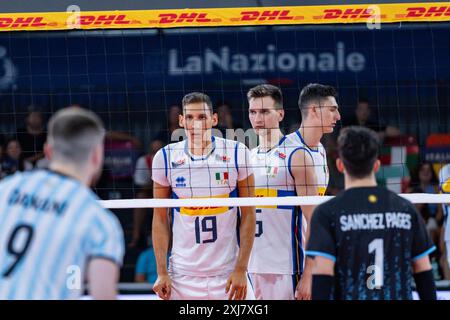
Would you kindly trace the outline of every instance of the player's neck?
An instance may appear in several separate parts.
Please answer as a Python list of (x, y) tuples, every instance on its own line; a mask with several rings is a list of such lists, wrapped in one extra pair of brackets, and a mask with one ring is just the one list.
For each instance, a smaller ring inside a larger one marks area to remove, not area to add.
[(89, 185), (90, 180), (84, 172), (79, 168), (58, 162), (52, 161), (49, 166), (50, 170), (73, 178), (79, 181), (85, 185)]
[(209, 154), (213, 146), (212, 140), (210, 136), (210, 139), (200, 141), (196, 141), (191, 139), (188, 140), (189, 151), (192, 155), (199, 156), (203, 156)]
[(280, 140), (283, 136), (283, 134), (280, 129), (267, 129), (264, 134), (263, 134), (259, 136), (260, 140), (260, 142), (258, 147), (260, 151), (266, 151), (271, 149), (278, 144)]
[(351, 188), (366, 187), (373, 187), (377, 186), (375, 175), (373, 174), (365, 178), (361, 179), (355, 179), (345, 174), (345, 188), (346, 190)]
[(299, 129), (299, 131), (302, 137), (304, 142), (308, 147), (312, 148), (316, 148), (319, 146), (323, 133), (321, 129), (315, 126), (307, 125), (309, 124), (302, 123)]

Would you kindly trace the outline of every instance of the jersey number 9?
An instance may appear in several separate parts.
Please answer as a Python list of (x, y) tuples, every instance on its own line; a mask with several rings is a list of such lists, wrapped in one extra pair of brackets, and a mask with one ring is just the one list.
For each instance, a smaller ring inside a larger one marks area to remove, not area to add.
[(32, 227), (28, 225), (22, 224), (15, 227), (9, 238), (7, 246), (7, 252), (15, 258), (15, 260), (7, 270), (3, 273), (3, 277), (9, 277), (22, 259), (23, 259), (30, 245), (34, 232)]

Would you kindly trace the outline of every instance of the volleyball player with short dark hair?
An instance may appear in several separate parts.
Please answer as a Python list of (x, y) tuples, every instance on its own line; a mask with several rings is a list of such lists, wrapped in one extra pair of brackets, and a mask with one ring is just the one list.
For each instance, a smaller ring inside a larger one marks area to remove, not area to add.
[(378, 187), (375, 178), (375, 172), (379, 169), (380, 163), (378, 159), (379, 142), (375, 131), (360, 127), (348, 127), (343, 130), (338, 138), (339, 158), (337, 162), (338, 169), (344, 173), (346, 190), (340, 193), (333, 199), (317, 207), (313, 215), (311, 226), (311, 233), (306, 252), (307, 256), (314, 257), (312, 299), (365, 300), (385, 300), (412, 299), (412, 279), (414, 278), (420, 299), (436, 299), (436, 291), (430, 261), (428, 254), (436, 249), (429, 237), (423, 220), (412, 203), (383, 187)]

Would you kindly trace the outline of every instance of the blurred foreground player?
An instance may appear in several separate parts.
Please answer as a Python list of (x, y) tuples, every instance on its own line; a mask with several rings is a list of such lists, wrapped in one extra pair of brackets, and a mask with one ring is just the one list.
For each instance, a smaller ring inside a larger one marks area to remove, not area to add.
[(306, 253), (308, 257), (314, 257), (312, 299), (363, 300), (385, 300), (412, 299), (412, 278), (414, 277), (419, 297), (428, 300), (436, 299), (436, 290), (428, 254), (435, 250), (422, 218), (411, 203), (385, 188), (376, 186), (375, 173), (379, 168), (378, 154), (379, 142), (375, 132), (361, 127), (350, 127), (343, 130), (338, 138), (339, 158), (337, 162), (337, 168), (344, 173), (346, 190), (339, 194), (333, 199), (317, 207), (312, 217), (311, 234)]
[(96, 299), (112, 299), (116, 297), (116, 286), (124, 252), (124, 244), (122, 228), (114, 215), (99, 205), (98, 199), (88, 187), (102, 167), (104, 129), (100, 119), (94, 113), (78, 108), (66, 108), (56, 113), (49, 122), (47, 142), (44, 150), (50, 162), (49, 170), (39, 170), (16, 174), (2, 181), (0, 185), (0, 299), (78, 299), (83, 292), (83, 282), (86, 277), (89, 283), (91, 296)]

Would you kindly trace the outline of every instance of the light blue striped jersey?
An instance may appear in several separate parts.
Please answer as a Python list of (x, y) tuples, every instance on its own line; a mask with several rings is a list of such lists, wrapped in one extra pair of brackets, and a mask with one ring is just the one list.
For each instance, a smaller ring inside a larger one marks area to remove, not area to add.
[(0, 299), (74, 299), (81, 295), (87, 264), (90, 258), (100, 257), (112, 260), (120, 266), (123, 260), (124, 250), (123, 232), (118, 220), (109, 210), (105, 209), (98, 203), (98, 199), (93, 192), (76, 180), (48, 170), (39, 170), (14, 174), (0, 183)]

